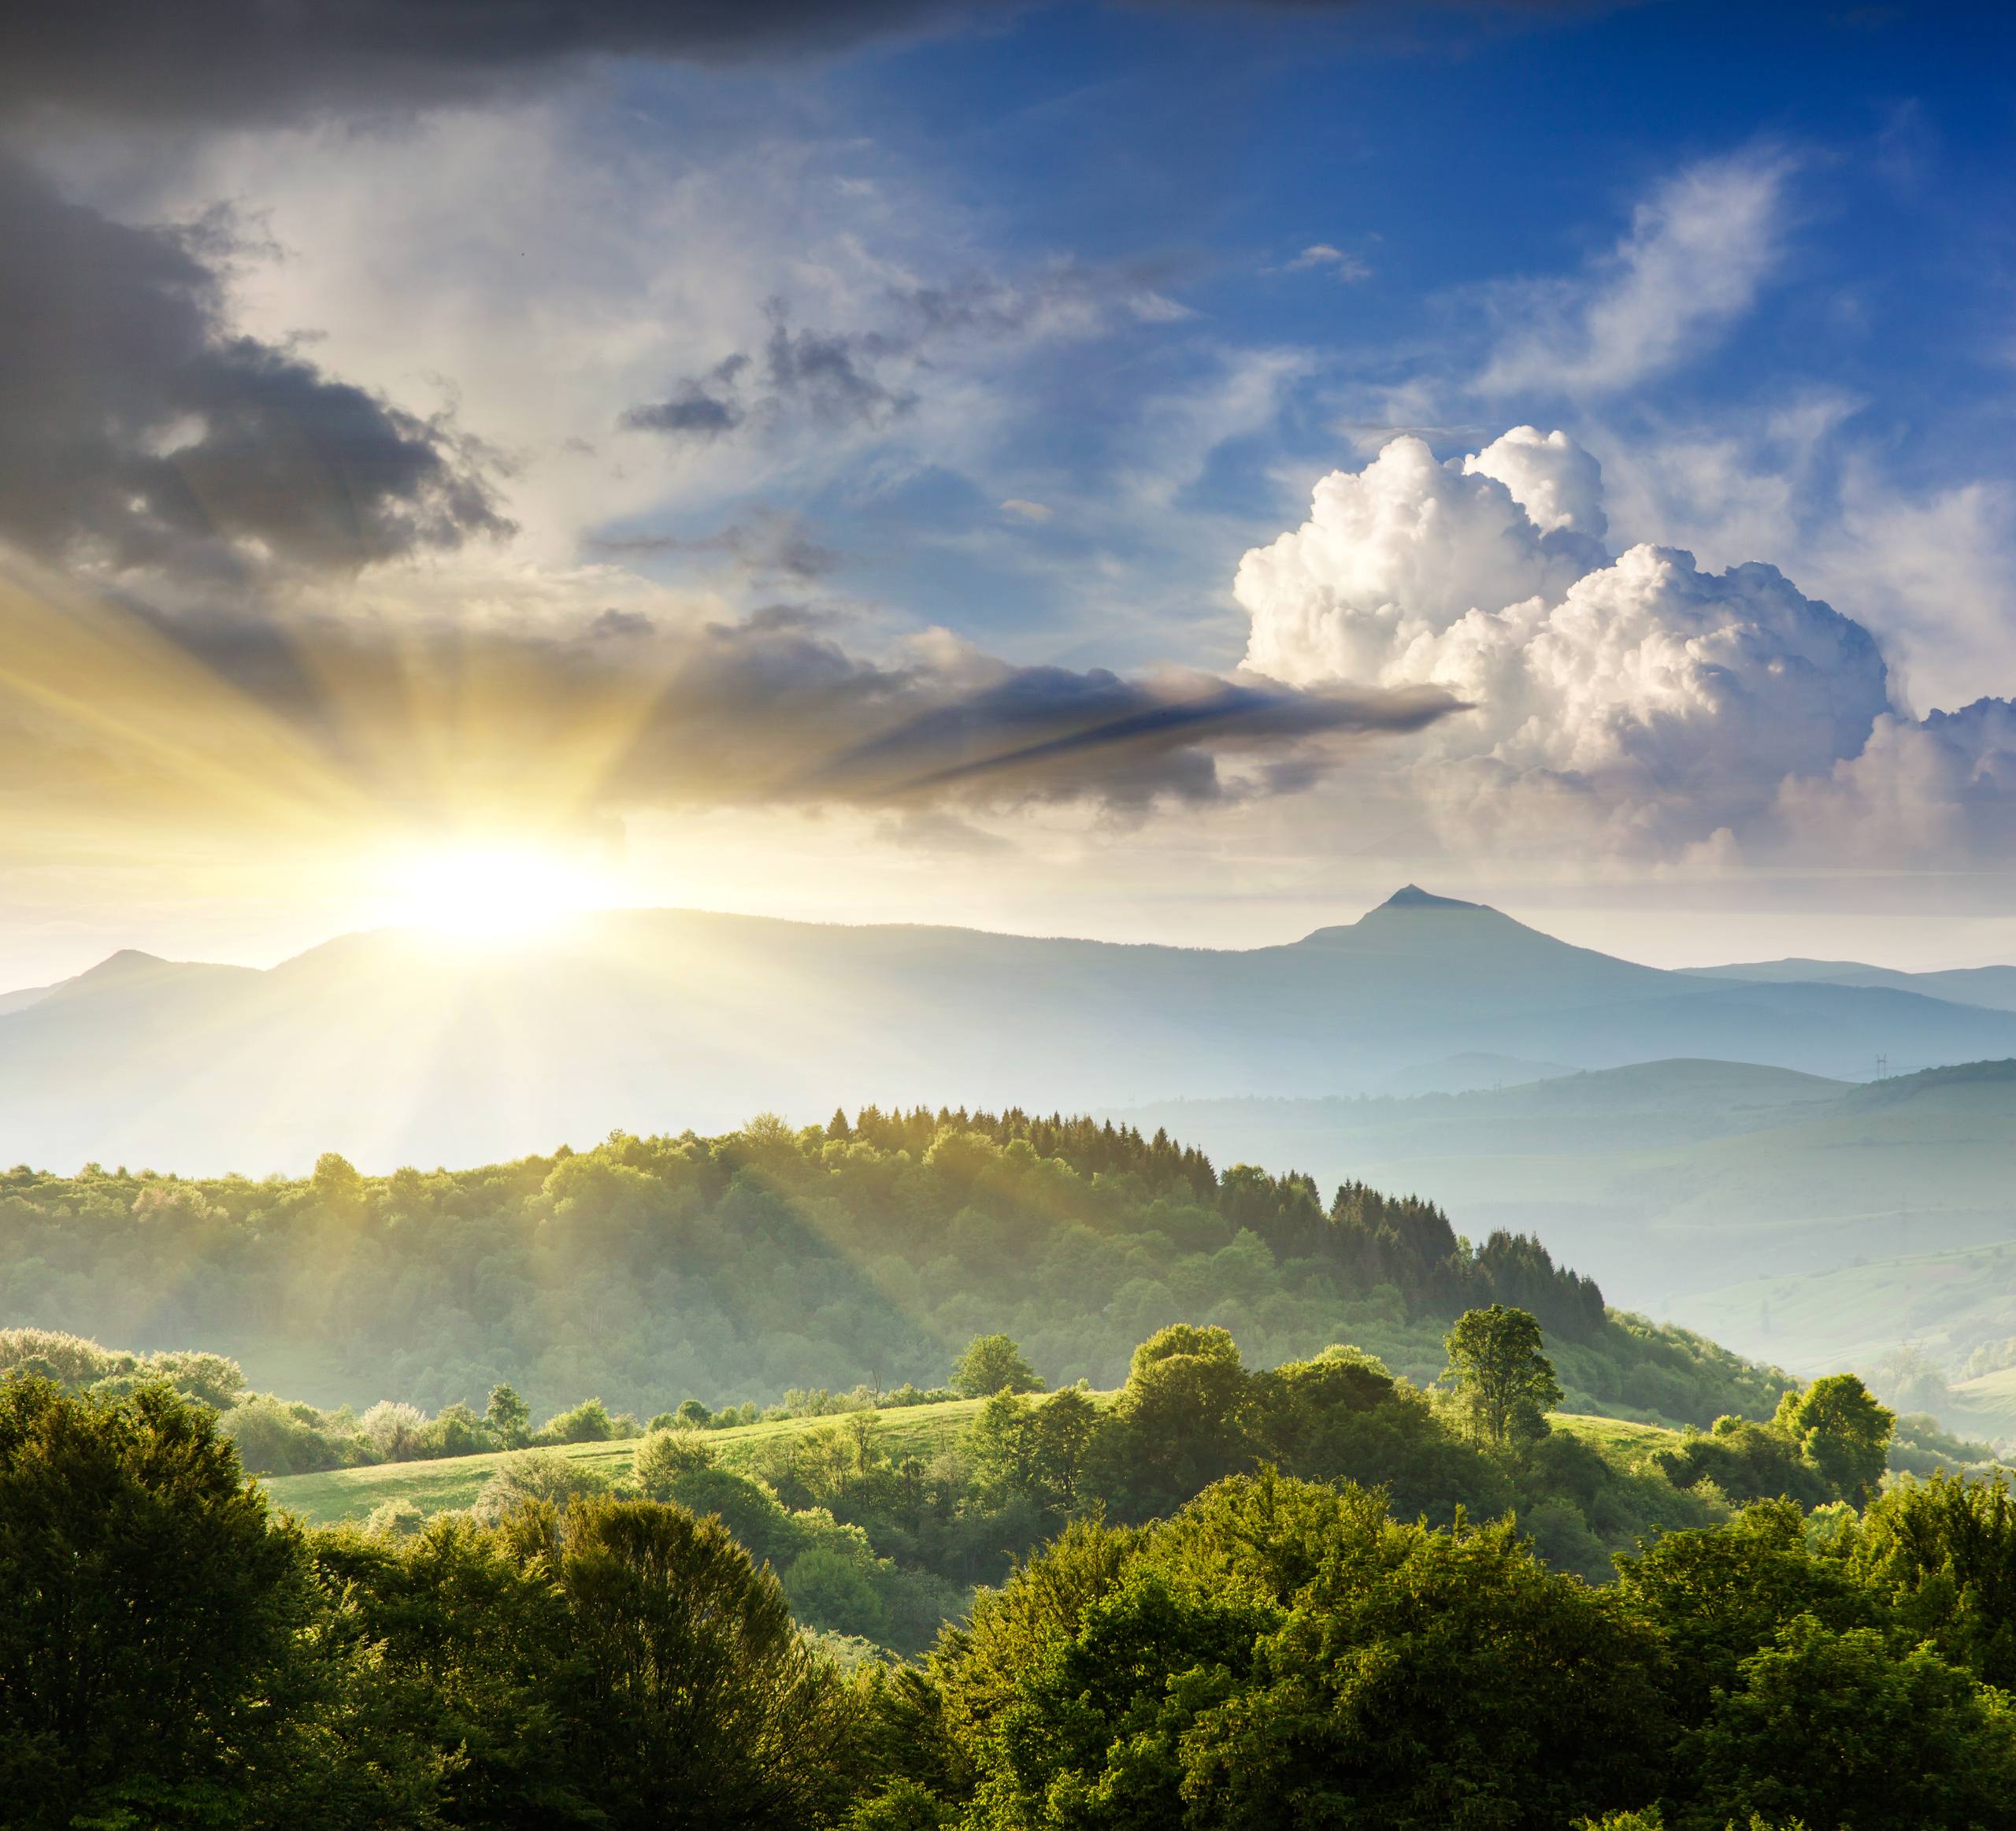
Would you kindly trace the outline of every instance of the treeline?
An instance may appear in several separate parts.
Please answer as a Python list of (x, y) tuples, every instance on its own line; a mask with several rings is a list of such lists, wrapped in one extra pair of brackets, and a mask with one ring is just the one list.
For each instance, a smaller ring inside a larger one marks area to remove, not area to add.
[(999, 1113), (920, 1106), (885, 1114), (873, 1104), (862, 1109), (852, 1121), (838, 1108), (824, 1130), (828, 1140), (865, 1141), (886, 1152), (903, 1151), (921, 1159), (943, 1131), (974, 1132), (1003, 1147), (1018, 1141), (1027, 1142), (1040, 1158), (1062, 1159), (1082, 1176), (1132, 1176), (1152, 1194), (1185, 1192), (1201, 1203), (1214, 1203), (1219, 1192), (1219, 1177), (1208, 1155), (1173, 1141), (1162, 1128), (1150, 1139), (1135, 1127), (1083, 1115), (1035, 1117), (1013, 1107)]
[(1237, 1166), (1219, 1177), (1196, 1151), (1091, 1120), (873, 1110), (799, 1132), (767, 1118), (718, 1138), (617, 1136), (593, 1150), (468, 1169), (363, 1176), (332, 1155), (308, 1180), (188, 1179), (97, 1169), (64, 1178), (20, 1169), (0, 1177), (0, 1315), (113, 1342), (203, 1342), (258, 1370), (259, 1383), (335, 1407), (402, 1399), (435, 1413), (509, 1384), (543, 1415), (598, 1394), (612, 1411), (647, 1418), (692, 1397), (710, 1407), (773, 1403), (789, 1388), (928, 1388), (972, 1334), (1006, 1328), (1054, 1381), (1118, 1384), (1133, 1344), (1169, 1323), (1195, 1318), (1228, 1328), (1255, 1363), (1284, 1362), (1350, 1339), (1423, 1383), (1439, 1373), (1443, 1329), (1462, 1309), (1498, 1300), (1530, 1310), (1547, 1323), (1569, 1398), (1579, 1408), (1704, 1425), (1725, 1412), (1767, 1418), (1788, 1382), (1682, 1332), (1604, 1314), (1599, 1292), (1522, 1236), (1466, 1242), (1433, 1206), (1347, 1184), (1325, 1207), (1308, 1178)]
[[(1885, 1420), (1858, 1388), (1814, 1388), (1774, 1423), (1807, 1466), (1849, 1493), (1810, 1512), (1782, 1498), (1662, 1534), (1623, 1556), (1607, 1588), (1550, 1567), (1518, 1523), (1410, 1521), (1375, 1490), (1262, 1469), (1224, 1477), (1164, 1518), (1128, 1521), (1085, 1507), (914, 1664), (838, 1658), (793, 1622), (790, 1582), (748, 1555), (724, 1504), (709, 1511), (643, 1496), (515, 1496), (410, 1534), (295, 1527), (246, 1484), (213, 1412), (156, 1381), (121, 1396), (68, 1397), (44, 1379), (0, 1384), (0, 1822), (31, 1831), (88, 1825), (498, 1831), (573, 1824), (629, 1831), (739, 1825), (748, 1831), (1160, 1831), (1160, 1827), (1654, 1831), (1854, 1826), (1856, 1831), (1988, 1831), (2010, 1823), (2016, 1781), (2016, 1501), (2002, 1482), (1936, 1477), (1872, 1494), (1863, 1477)], [(991, 1405), (991, 1480), (1079, 1485), (1102, 1454), (1149, 1492), (1199, 1453), (1198, 1421), (1235, 1421), (1247, 1444), (1299, 1453), (1392, 1403), (1386, 1375), (1352, 1353), (1253, 1376), (1206, 1329), (1145, 1343), (1104, 1438), (1036, 1423), (1069, 1396)], [(1510, 1478), (1543, 1451), (1549, 1371), (1531, 1328), (1503, 1312), (1452, 1332), (1458, 1418), (1472, 1447)], [(692, 1455), (704, 1433), (661, 1431), (639, 1453), (638, 1485), (667, 1490), (720, 1473)]]

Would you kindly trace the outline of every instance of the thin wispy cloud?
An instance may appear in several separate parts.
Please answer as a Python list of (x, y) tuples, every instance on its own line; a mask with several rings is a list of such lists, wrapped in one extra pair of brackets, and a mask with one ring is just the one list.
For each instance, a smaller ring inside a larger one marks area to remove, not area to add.
[(1362, 258), (1331, 244), (1317, 243), (1304, 248), (1300, 253), (1283, 264), (1278, 271), (1288, 273), (1325, 272), (1343, 284), (1358, 281), (1369, 277), (1373, 270)]
[(1798, 162), (1784, 150), (1762, 148), (1696, 164), (1667, 180), (1634, 210), (1630, 232), (1610, 250), (1573, 277), (1511, 282), (1493, 289), (1491, 303), (1504, 328), (1476, 385), (1486, 394), (1600, 395), (1614, 393), (1662, 374), (1699, 352), (1750, 309), (1784, 258), (1789, 225), (1789, 189)]

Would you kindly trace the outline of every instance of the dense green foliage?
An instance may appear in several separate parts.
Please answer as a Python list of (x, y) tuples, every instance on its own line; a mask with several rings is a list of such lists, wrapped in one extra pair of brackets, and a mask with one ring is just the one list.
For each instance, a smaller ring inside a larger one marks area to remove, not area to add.
[[(413, 1533), (299, 1528), (272, 1517), (203, 1406), (158, 1381), (123, 1395), (68, 1396), (44, 1377), (0, 1384), (0, 1823), (9, 1826), (482, 1828), (735, 1826), (747, 1831), (1271, 1831), (1277, 1826), (1721, 1830), (1728, 1825), (1992, 1831), (2016, 1821), (2016, 1502), (1999, 1481), (1906, 1477), (1857, 1509), (1777, 1499), (1649, 1540), (1603, 1588), (1550, 1566), (1512, 1523), (1410, 1521), (1373, 1491), (1262, 1469), (1223, 1477), (1161, 1519), (1121, 1522), (1083, 1511), (912, 1666), (843, 1659), (795, 1627), (793, 1590), (746, 1554), (727, 1487), (708, 1511), (644, 1497), (517, 1496), (484, 1520), (448, 1515)], [(1017, 1431), (1073, 1395), (1004, 1396), (994, 1418), (1004, 1480), (1056, 1485), (1062, 1457), (1139, 1493), (1134, 1467), (1179, 1418), (1231, 1415), (1217, 1444), (1254, 1432), (1311, 1455), (1331, 1428), (1380, 1413), (1388, 1376), (1352, 1353), (1247, 1375), (1210, 1329), (1146, 1343), (1121, 1404), (1017, 1460)], [(665, 1491), (710, 1474), (704, 1433), (665, 1432), (639, 1476)], [(1825, 1427), (1851, 1441), (1853, 1415), (1836, 1393)]]
[[(1253, 1373), (1224, 1329), (1183, 1324), (1165, 1329), (1136, 1349), (1126, 1386), (1110, 1396), (1073, 1387), (1047, 1396), (1019, 1394), (1004, 1384), (958, 1436), (923, 1455), (881, 1431), (878, 1414), (858, 1410), (740, 1445), (726, 1462), (712, 1433), (668, 1419), (623, 1461), (592, 1465), (536, 1451), (498, 1463), (472, 1507), (478, 1521), (495, 1521), (527, 1498), (558, 1504), (621, 1483), (628, 1491), (720, 1516), (750, 1555), (775, 1566), (802, 1620), (814, 1627), (906, 1651), (918, 1651), (965, 1607), (971, 1585), (992, 1582), (1076, 1518), (1140, 1521), (1168, 1514), (1224, 1476), (1265, 1470), (1381, 1488), (1402, 1515), (1444, 1525), (1462, 1514), (1514, 1513), (1552, 1565), (1600, 1582), (1610, 1577), (1610, 1555), (1658, 1529), (1709, 1525), (1729, 1516), (1728, 1502), (1711, 1484), (1683, 1492), (1641, 1441), (1551, 1429), (1544, 1417), (1494, 1440), (1462, 1399), (1419, 1388), (1358, 1350), (1334, 1347), (1315, 1358)], [(1452, 1348), (1481, 1335), (1525, 1340), (1532, 1319), (1502, 1310), (1469, 1313), (1451, 1332)], [(424, 1522), (419, 1509), (395, 1499), (370, 1515), (374, 1528), (410, 1532)], [(1815, 1466), (1801, 1461), (1802, 1492), (1823, 1503), (1839, 1495)], [(996, 1336), (977, 1344), (1005, 1367), (1020, 1358), (1011, 1340)], [(1527, 1377), (1552, 1377), (1544, 1356)]]
[[(1725, 1415), (1706, 1434), (1691, 1433), (1677, 1449), (1662, 1451), (1654, 1459), (1678, 1487), (1709, 1491), (1739, 1503), (1787, 1496), (1810, 1506), (1836, 1499), (1862, 1502), (1875, 1492), (1890, 1461), (1896, 1420), (1853, 1374), (1837, 1374), (1822, 1378), (1803, 1391), (1786, 1393), (1770, 1425)], [(1946, 1440), (1960, 1455), (1944, 1462), (1944, 1466), (1956, 1466), (1981, 1447)], [(1920, 1452), (1921, 1473), (1942, 1464)]]
[[(799, 1132), (766, 1118), (722, 1138), (617, 1136), (594, 1150), (473, 1169), (365, 1177), (332, 1156), (306, 1181), (187, 1180), (93, 1169), (68, 1179), (20, 1169), (0, 1177), (0, 1314), (113, 1342), (205, 1344), (256, 1370), (261, 1384), (362, 1410), (380, 1399), (480, 1413), (492, 1388), (507, 1384), (543, 1417), (596, 1393), (615, 1414), (776, 1401), (790, 1388), (932, 1386), (970, 1337), (1005, 1330), (1050, 1384), (1117, 1384), (1134, 1344), (1169, 1323), (1195, 1320), (1228, 1329), (1253, 1364), (1278, 1364), (1351, 1340), (1424, 1384), (1440, 1373), (1446, 1325), (1463, 1310), (1499, 1301), (1537, 1316), (1571, 1405), (1703, 1426), (1724, 1413), (1767, 1418), (1788, 1383), (1683, 1332), (1605, 1314), (1600, 1293), (1525, 1237), (1499, 1233), (1473, 1247), (1432, 1205), (1345, 1184), (1326, 1208), (1309, 1178), (1236, 1166), (1219, 1177), (1197, 1152), (1109, 1124), (953, 1112), (877, 1113)], [(270, 1407), (259, 1421), (276, 1468), (315, 1466), (287, 1459), (287, 1440), (317, 1421)]]
[[(817, 1625), (909, 1649), (935, 1626), (951, 1588), (1000, 1581), (1010, 1566), (1076, 1519), (1136, 1522), (1168, 1515), (1216, 1481), (1266, 1470), (1319, 1482), (1347, 1481), (1383, 1492), (1397, 1515), (1439, 1525), (1510, 1512), (1552, 1565), (1598, 1582), (1610, 1578), (1611, 1555), (1658, 1530), (1709, 1525), (1730, 1516), (1728, 1500), (1712, 1486), (1681, 1487), (1650, 1455), (1602, 1447), (1536, 1418), (1497, 1440), (1477, 1429), (1469, 1406), (1419, 1388), (1357, 1349), (1336, 1346), (1313, 1358), (1257, 1372), (1247, 1369), (1229, 1333), (1215, 1327), (1177, 1324), (1136, 1347), (1126, 1384), (1109, 1403), (1078, 1388), (1033, 1397), (1003, 1388), (987, 1403), (958, 1446), (928, 1462), (886, 1457), (865, 1414), (773, 1442), (735, 1473), (714, 1466), (703, 1433), (654, 1434), (639, 1451), (633, 1477), (643, 1490), (724, 1518), (752, 1553), (776, 1561), (795, 1597), (802, 1585), (791, 1559), (816, 1545), (828, 1577), (836, 1556), (853, 1563), (852, 1592), (828, 1581), (804, 1613)], [(1517, 1334), (1523, 1312), (1469, 1312), (1451, 1333), (1452, 1348), (1479, 1333)], [(1803, 1492), (1821, 1504), (1856, 1494), (1805, 1461)]]

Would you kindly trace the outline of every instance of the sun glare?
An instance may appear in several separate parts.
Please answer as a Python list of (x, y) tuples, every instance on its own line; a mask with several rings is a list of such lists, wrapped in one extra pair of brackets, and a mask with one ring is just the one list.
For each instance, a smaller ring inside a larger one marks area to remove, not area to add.
[(417, 861), (401, 873), (395, 918), (401, 925), (417, 926), (478, 940), (506, 940), (538, 932), (569, 915), (598, 904), (598, 885), (591, 873), (561, 856), (533, 851), (472, 848), (441, 852)]

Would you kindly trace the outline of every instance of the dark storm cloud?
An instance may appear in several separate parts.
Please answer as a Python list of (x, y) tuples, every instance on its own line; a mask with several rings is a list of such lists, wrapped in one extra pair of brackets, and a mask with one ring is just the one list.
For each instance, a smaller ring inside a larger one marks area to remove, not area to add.
[(721, 61), (783, 57), (839, 49), (877, 33), (968, 9), (936, 0), (70, 0), (59, 6), (26, 2), (0, 8), (0, 108), (49, 106), (137, 119), (271, 122), (322, 108), (351, 112), (476, 101), (596, 56)]
[(214, 574), (272, 563), (328, 569), (443, 546), (502, 527), (480, 476), (443, 426), (400, 411), (367, 391), (332, 378), (295, 353), (226, 331), (212, 254), (220, 232), (133, 228), (65, 201), (32, 169), (0, 159), (0, 536), (36, 553)]
[[(65, 0), (60, 4), (20, 0), (0, 9), (0, 109), (50, 107), (137, 120), (271, 123), (323, 108), (354, 113), (478, 101), (602, 56), (720, 62), (780, 59), (841, 50), (892, 31), (998, 17), (1027, 9), (1025, 0)], [(1618, 0), (1456, 0), (1437, 8), (1384, 0), (1134, 0), (1140, 8), (1269, 14), (1285, 21), (1329, 14), (1358, 15), (1373, 30), (1396, 17), (1418, 31), (1440, 13), (1534, 17), (1603, 11)]]
[(1441, 691), (1329, 692), (1254, 686), (1196, 674), (1131, 680), (1105, 670), (1013, 665), (960, 650), (895, 665), (856, 657), (797, 617), (780, 616), (666, 632), (637, 613), (604, 611), (569, 637), (399, 629), (395, 639), (348, 625), (284, 635), (269, 625), (224, 621), (175, 632), (175, 639), (209, 669), (318, 743), (332, 764), (369, 794), (396, 800), (424, 775), (441, 734), (409, 723), (434, 705), (456, 707), (458, 761), (489, 780), (547, 774), (553, 756), (577, 752), (587, 733), (617, 733), (596, 799), (610, 808), (847, 806), (898, 812), (997, 809), (1035, 802), (1080, 802), (1135, 814), (1158, 802), (1203, 804), (1306, 784), (1325, 773), (1343, 739), (1418, 730), (1457, 708)]

